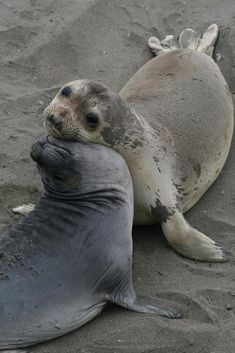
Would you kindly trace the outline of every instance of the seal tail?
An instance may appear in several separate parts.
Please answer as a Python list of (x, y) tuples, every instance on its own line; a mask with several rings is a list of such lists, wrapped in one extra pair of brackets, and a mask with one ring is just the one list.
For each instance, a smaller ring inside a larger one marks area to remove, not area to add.
[(211, 24), (207, 29), (202, 35), (190, 28), (188, 28), (182, 31), (178, 39), (172, 35), (168, 35), (161, 41), (156, 37), (152, 37), (148, 40), (148, 44), (153, 53), (157, 56), (161, 54), (164, 54), (170, 51), (178, 49), (187, 49), (196, 50), (204, 53), (211, 57), (212, 57), (215, 43), (218, 37), (218, 32), (219, 32), (217, 24)]

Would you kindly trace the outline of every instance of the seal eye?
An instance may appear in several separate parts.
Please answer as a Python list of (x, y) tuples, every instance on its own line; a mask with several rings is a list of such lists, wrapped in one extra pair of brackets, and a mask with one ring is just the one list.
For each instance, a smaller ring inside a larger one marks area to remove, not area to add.
[(95, 114), (91, 112), (85, 114), (85, 121), (87, 126), (91, 129), (95, 129), (97, 127), (99, 120), (96, 114)]
[(61, 94), (62, 96), (69, 97), (71, 95), (72, 91), (70, 87), (68, 86), (66, 86), (62, 89)]

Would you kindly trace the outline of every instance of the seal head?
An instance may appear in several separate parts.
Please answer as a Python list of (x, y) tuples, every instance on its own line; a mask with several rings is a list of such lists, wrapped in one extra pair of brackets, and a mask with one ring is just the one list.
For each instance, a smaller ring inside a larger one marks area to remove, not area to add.
[[(48, 132), (53, 135), (65, 139), (69, 139), (99, 143), (111, 146), (119, 142), (124, 139), (126, 129), (125, 128), (126, 123), (130, 114), (129, 109), (119, 95), (115, 93), (99, 81), (87, 80), (78, 80), (70, 83), (63, 87), (57, 94), (49, 106), (44, 110), (44, 125)], [(112, 131), (109, 130), (112, 126)]]

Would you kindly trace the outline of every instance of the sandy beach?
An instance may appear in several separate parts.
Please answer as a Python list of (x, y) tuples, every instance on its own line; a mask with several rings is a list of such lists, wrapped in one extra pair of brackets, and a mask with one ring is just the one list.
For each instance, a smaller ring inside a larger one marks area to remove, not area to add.
[[(36, 202), (41, 193), (42, 187), (36, 168), (29, 155), (30, 147), (35, 138), (43, 134), (42, 111), (61, 86), (70, 81), (80, 78), (99, 79), (118, 92), (126, 82), (152, 55), (147, 45), (148, 37), (155, 35), (162, 39), (168, 34), (178, 34), (185, 28), (190, 27), (202, 33), (211, 23), (217, 23), (220, 30), (219, 38), (215, 50), (221, 59), (218, 64), (228, 83), (235, 102), (235, 0), (229, 0), (141, 0), (49, 0), (45, 1), (31, 0), (0, 0), (0, 94), (0, 120), (1, 124), (0, 153), (0, 227), (1, 233), (20, 218), (10, 210), (23, 203)], [(71, 334), (29, 349), (33, 353), (224, 353), (233, 353), (235, 349), (235, 192), (234, 184), (235, 168), (235, 142), (233, 142), (226, 165), (216, 181), (194, 208), (186, 214), (186, 219), (195, 227), (232, 252), (228, 263), (220, 264), (209, 264), (188, 260), (178, 255), (168, 246), (159, 226), (135, 227), (133, 232), (134, 252), (134, 284), (138, 294), (157, 297), (183, 314), (180, 320), (171, 320), (157, 316), (137, 314), (114, 306), (108, 308), (97, 318)]]

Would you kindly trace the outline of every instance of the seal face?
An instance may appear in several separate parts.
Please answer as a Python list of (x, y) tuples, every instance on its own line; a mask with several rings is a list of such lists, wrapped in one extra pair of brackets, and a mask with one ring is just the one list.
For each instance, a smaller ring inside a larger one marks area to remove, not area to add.
[[(62, 94), (64, 88), (58, 93), (44, 112), (44, 125), (50, 134), (66, 139), (73, 139), (110, 146), (121, 154), (127, 163), (133, 180), (135, 196), (135, 224), (148, 224), (160, 221), (166, 238), (176, 251), (187, 257), (204, 261), (227, 261), (227, 254), (215, 242), (189, 225), (185, 220), (183, 214), (197, 202), (220, 173), (228, 154), (232, 139), (234, 119), (232, 98), (227, 85), (218, 67), (211, 58), (218, 31), (217, 25), (211, 25), (202, 37), (192, 30), (187, 29), (181, 33), (179, 44), (169, 35), (162, 43), (156, 38), (150, 38), (149, 45), (158, 56), (148, 62), (133, 75), (118, 95), (97, 81), (87, 80), (77, 80), (65, 85), (74, 92), (65, 98)], [(53, 119), (60, 121), (58, 128)]]
[(1, 310), (0, 325), (0, 349), (12, 349), (28, 346), (60, 336), (77, 328), (97, 316), (108, 302), (115, 303), (128, 309), (145, 313), (156, 313), (173, 318), (180, 317), (176, 312), (161, 305), (152, 299), (151, 305), (136, 296), (132, 283), (132, 247), (133, 193), (131, 178), (127, 167), (121, 156), (111, 149), (103, 146), (63, 141), (50, 137), (42, 137), (32, 146), (31, 155), (36, 162), (44, 185), (44, 193), (33, 211), (23, 218), (0, 238), (0, 264), (1, 268), (0, 305)]
[[(91, 142), (99, 140), (103, 145), (104, 141), (101, 136), (101, 132), (107, 131), (107, 139), (110, 143), (115, 139), (111, 136), (108, 138), (110, 134), (107, 130), (109, 130), (111, 121), (115, 118), (117, 111), (120, 111), (120, 120), (126, 120), (126, 115), (127, 113), (126, 106), (122, 99), (105, 86), (99, 81), (78, 80), (67, 85), (60, 90), (54, 100), (47, 108), (44, 113), (44, 125), (48, 131), (55, 136), (63, 137), (65, 139), (85, 140)], [(117, 121), (117, 125), (119, 125), (121, 121)], [(108, 142), (106, 144), (111, 145)]]

